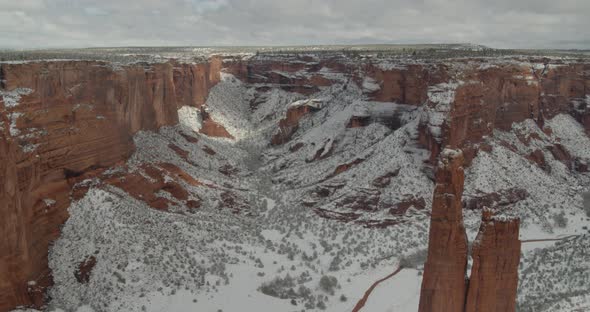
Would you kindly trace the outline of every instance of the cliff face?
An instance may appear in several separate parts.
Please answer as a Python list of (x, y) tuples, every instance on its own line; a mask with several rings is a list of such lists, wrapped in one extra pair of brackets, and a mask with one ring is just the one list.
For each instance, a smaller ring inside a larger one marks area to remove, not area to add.
[[(372, 100), (384, 102), (394, 102), (415, 105), (422, 105), (428, 98), (428, 87), (448, 81), (449, 75), (447, 66), (441, 64), (439, 65), (411, 65), (400, 67), (382, 67), (371, 65), (365, 66), (364, 71), (367, 77), (374, 79), (381, 87), (377, 90), (369, 93)], [(359, 81), (361, 85), (363, 81)]]
[[(364, 100), (412, 105), (436, 113), (423, 119), (418, 126), (418, 141), (430, 151), (432, 165), (439, 157), (441, 147), (447, 146), (464, 152), (445, 151), (437, 175), (433, 202), (429, 257), (425, 270), (420, 311), (434, 311), (445, 306), (450, 311), (463, 311), (467, 295), (468, 307), (497, 302), (500, 295), (509, 298), (501, 308), (511, 310), (514, 262), (519, 225), (490, 219), (482, 225), (480, 244), (473, 252), (477, 264), (469, 290), (465, 278), (467, 243), (462, 223), (461, 198), (464, 177), (463, 170), (481, 148), (480, 143), (495, 130), (509, 130), (513, 123), (531, 118), (541, 125), (547, 119), (561, 113), (571, 114), (590, 132), (589, 65), (584, 63), (558, 64), (543, 60), (527, 62), (501, 62), (488, 66), (466, 61), (398, 65), (349, 62), (344, 59), (305, 56), (287, 60), (264, 57), (250, 59), (227, 59), (216, 57), (200, 64), (168, 63), (119, 66), (97, 61), (58, 61), (0, 65), (0, 138), (0, 260), (0, 312), (18, 305), (42, 305), (43, 287), (51, 283), (47, 265), (47, 247), (59, 234), (59, 227), (68, 217), (67, 208), (70, 204), (70, 190), (74, 184), (100, 170), (124, 161), (134, 152), (133, 135), (141, 130), (153, 130), (178, 123), (177, 109), (183, 106), (200, 107), (203, 120), (201, 133), (210, 136), (232, 138), (231, 134), (208, 114), (204, 105), (212, 88), (221, 81), (221, 71), (227, 72), (251, 87), (255, 97), (274, 88), (295, 93), (302, 98), (346, 80), (345, 87), (359, 87)], [(274, 146), (286, 145), (305, 125), (304, 120), (315, 114), (310, 106), (298, 106), (286, 111), (269, 143)], [(374, 188), (353, 194), (337, 202), (366, 211), (378, 209), (380, 191)], [(391, 203), (390, 208), (396, 213), (408, 210), (406, 206), (425, 207), (424, 198), (408, 198), (406, 203)], [(328, 179), (364, 162), (363, 157), (339, 163)], [(330, 146), (316, 152), (310, 161), (328, 157), (340, 142), (329, 140)], [(377, 183), (376, 188), (386, 186), (400, 171), (392, 167)], [(350, 120), (350, 127), (366, 127), (371, 120)], [(504, 254), (497, 247), (497, 240), (512, 245)], [(508, 265), (497, 272), (487, 266), (488, 262)], [(498, 284), (489, 278), (496, 273), (506, 277)], [(291, 153), (305, 147), (300, 142), (291, 146)], [(356, 214), (342, 214), (338, 216), (354, 219)], [(544, 162), (542, 155), (533, 155), (540, 164)], [(325, 195), (332, 202), (333, 189)], [(482, 206), (481, 200), (471, 206)]]
[(424, 271), (420, 300), (419, 311), (423, 312), (442, 311), (463, 311), (467, 286), (465, 278), (465, 273), (467, 265), (467, 238), (463, 222), (461, 198), (463, 190), (464, 173), (463, 168), (463, 154), (459, 151), (444, 149), (441, 154), (441, 161), (436, 173), (436, 185), (434, 193), (429, 239), (428, 256)]
[(471, 272), (465, 312), (487, 312), (516, 311), (516, 298), (518, 282), (518, 267), (520, 258), (519, 219), (505, 219), (493, 217), (489, 211), (484, 211), (482, 222), (478, 235), (472, 247), (473, 266)]
[(220, 81), (220, 74), (223, 63), (223, 59), (219, 57), (213, 57), (207, 62), (192, 64), (177, 63), (173, 61), (174, 68), (173, 73), (173, 77), (176, 97), (177, 107), (190, 106), (201, 107), (206, 101), (209, 94), (209, 90)]
[[(0, 186), (1, 215), (0, 220), (0, 284), (0, 310), (4, 311), (17, 305), (42, 305), (43, 294), (30, 285), (45, 286), (51, 283), (47, 265), (48, 244), (59, 236), (59, 227), (68, 218), (67, 209), (70, 203), (69, 193), (72, 185), (86, 172), (111, 166), (126, 159), (134, 150), (132, 135), (140, 130), (154, 130), (165, 125), (172, 125), (178, 123), (177, 104), (178, 98), (196, 107), (202, 100), (197, 96), (186, 97), (182, 89), (176, 92), (174, 81), (175, 70), (171, 64), (135, 65), (116, 68), (101, 62), (75, 62), (61, 61), (18, 64), (1, 64), (4, 96), (17, 99), (7, 103), (0, 98), (0, 107), (3, 119), (2, 136), (0, 140), (0, 170), (2, 177)], [(191, 83), (207, 88), (211, 80), (191, 77)], [(191, 73), (199, 72), (201, 65), (187, 69)]]
[(549, 119), (561, 113), (573, 114), (588, 130), (589, 109), (583, 104), (590, 85), (590, 66), (586, 64), (543, 64), (536, 64), (533, 68), (520, 64), (506, 64), (481, 70), (477, 69), (468, 69), (463, 73), (462, 82), (455, 90), (454, 98), (443, 138), (443, 143), (438, 147), (447, 145), (464, 149), (467, 165), (477, 152), (477, 144), (481, 142), (485, 136), (489, 136), (493, 134), (494, 129), (506, 131), (510, 130), (513, 123), (521, 122), (529, 118), (534, 120), (542, 127), (545, 119)]

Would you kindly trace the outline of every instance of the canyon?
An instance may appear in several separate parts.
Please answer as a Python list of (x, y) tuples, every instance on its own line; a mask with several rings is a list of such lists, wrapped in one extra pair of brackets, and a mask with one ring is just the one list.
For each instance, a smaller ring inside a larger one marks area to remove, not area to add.
[[(253, 292), (275, 287), (268, 297), (289, 299), (305, 309), (351, 310), (353, 303), (330, 299), (329, 290), (309, 286), (328, 273), (338, 277), (342, 292), (354, 290), (354, 282), (346, 283), (368, 270), (391, 269), (391, 263), (414, 251), (429, 248), (421, 279), (420, 311), (512, 311), (530, 302), (520, 299), (541, 288), (517, 280), (539, 268), (518, 264), (538, 256), (533, 250), (522, 259), (519, 239), (558, 233), (575, 234), (578, 240), (588, 239), (582, 228), (590, 224), (583, 209), (582, 194), (590, 183), (590, 62), (586, 58), (519, 55), (506, 57), (426, 58), (303, 52), (299, 53), (215, 54), (199, 59), (174, 58), (149, 62), (116, 62), (93, 60), (0, 61), (0, 251), (0, 312), (21, 306), (73, 310), (85, 304), (97, 311), (143, 310), (125, 298), (148, 293), (172, 295), (190, 288), (203, 295), (253, 278), (225, 267), (248, 261), (260, 271)], [(272, 257), (282, 257), (308, 291), (281, 287), (287, 278)], [(552, 218), (562, 212), (572, 221), (569, 228), (555, 225)], [(589, 293), (581, 285), (574, 296)], [(276, 309), (281, 311), (287, 308), (279, 299)], [(545, 247), (559, 255), (558, 245)], [(123, 241), (126, 234), (138, 242)], [(185, 281), (180, 286), (168, 278)], [(260, 259), (263, 249), (269, 258)], [(422, 272), (420, 264), (411, 269)]]

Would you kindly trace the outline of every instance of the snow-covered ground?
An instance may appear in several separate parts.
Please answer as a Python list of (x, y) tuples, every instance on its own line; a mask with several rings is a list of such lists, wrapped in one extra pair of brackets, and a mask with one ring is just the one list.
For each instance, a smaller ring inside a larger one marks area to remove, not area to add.
[[(393, 272), (403, 257), (426, 249), (433, 184), (431, 169), (425, 163), (430, 153), (417, 145), (419, 123), (428, 115), (434, 128), (442, 126), (458, 82), (436, 86), (430, 90), (432, 108), (369, 101), (365, 94), (379, 89), (379, 85), (367, 77), (359, 87), (343, 74), (331, 74), (336, 83), (308, 97), (276, 88), (258, 92), (258, 84), (246, 85), (227, 74), (212, 90), (206, 104), (208, 113), (237, 140), (212, 138), (196, 133), (201, 126), (200, 112), (187, 106), (179, 109), (180, 125), (162, 128), (159, 132), (139, 132), (135, 137), (136, 151), (125, 167), (115, 168), (108, 173), (131, 172), (152, 180), (146, 163), (158, 169), (176, 167), (198, 182), (164, 171), (165, 181), (179, 183), (189, 194), (186, 200), (178, 199), (165, 189), (156, 194), (170, 202), (168, 211), (153, 209), (143, 200), (107, 182), (108, 174), (84, 183), (91, 186), (86, 196), (70, 206), (70, 217), (50, 252), (49, 262), (55, 281), (47, 311), (350, 311), (374, 282)], [(531, 121), (515, 124), (510, 132), (497, 132), (486, 142), (492, 150), (480, 152), (466, 172), (465, 197), (522, 188), (528, 193), (502, 212), (522, 217), (521, 240), (575, 236), (571, 241), (524, 243), (519, 301), (523, 308), (547, 292), (546, 303), (534, 311), (567, 311), (566, 307), (582, 307), (590, 291), (587, 275), (589, 261), (587, 227), (590, 223), (582, 208), (582, 193), (590, 184), (590, 174), (574, 173), (551, 155), (546, 146), (560, 142), (575, 158), (590, 162), (590, 142), (577, 121), (564, 114), (546, 122), (553, 134), (546, 134)], [(422, 258), (376, 287), (362, 311), (381, 312), (418, 310)], [(278, 146), (268, 145), (278, 123), (293, 104), (312, 103), (319, 105), (299, 121), (298, 129), (289, 142)], [(87, 283), (80, 283), (74, 274), (81, 262), (91, 256), (97, 260)], [(472, 241), (479, 227), (480, 212), (467, 210), (464, 215), (469, 237)], [(541, 149), (551, 170), (543, 169), (523, 157), (536, 149)], [(371, 117), (372, 122), (365, 127), (347, 128), (351, 116)], [(573, 253), (577, 262), (565, 268), (557, 264)], [(518, 136), (533, 134), (536, 138), (525, 144)], [(200, 201), (200, 208), (189, 208), (188, 200)], [(259, 102), (255, 108), (250, 106), (254, 98)], [(571, 278), (582, 271), (582, 277)]]

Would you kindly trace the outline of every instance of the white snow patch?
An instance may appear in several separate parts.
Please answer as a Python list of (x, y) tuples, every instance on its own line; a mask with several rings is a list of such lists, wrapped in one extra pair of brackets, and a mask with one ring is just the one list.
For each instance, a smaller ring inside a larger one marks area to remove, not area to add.
[(377, 82), (376, 80), (370, 77), (364, 77), (362, 84), (362, 86), (363, 90), (369, 92), (373, 92), (377, 91), (381, 89), (381, 87)]
[(195, 132), (197, 132), (201, 129), (202, 125), (202, 121), (199, 110), (195, 107), (189, 106), (182, 106), (178, 111), (179, 123), (183, 126), (187, 127)]
[(5, 107), (10, 108), (16, 107), (18, 105), (22, 95), (27, 95), (31, 94), (34, 90), (27, 88), (17, 88), (11, 91), (6, 91), (0, 90), (0, 94), (3, 98)]

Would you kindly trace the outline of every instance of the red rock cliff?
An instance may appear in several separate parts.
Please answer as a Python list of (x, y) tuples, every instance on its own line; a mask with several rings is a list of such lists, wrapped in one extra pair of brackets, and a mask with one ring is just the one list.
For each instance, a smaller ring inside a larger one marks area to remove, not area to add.
[[(18, 92), (26, 88), (17, 104), (0, 102), (0, 115), (2, 122), (0, 138), (0, 251), (0, 311), (5, 311), (19, 305), (43, 305), (43, 287), (30, 287), (28, 282), (41, 286), (50, 285), (50, 276), (47, 265), (48, 244), (59, 236), (59, 227), (68, 218), (67, 209), (70, 203), (70, 190), (77, 177), (89, 171), (110, 166), (125, 160), (134, 150), (132, 135), (140, 130), (154, 130), (162, 126), (176, 124), (178, 120), (177, 105), (197, 106), (203, 102), (201, 91), (207, 90), (215, 78), (210, 69), (202, 75), (200, 65), (183, 65), (175, 70), (172, 64), (141, 64), (117, 67), (101, 62), (69, 61), (55, 61), (18, 64), (0, 64), (2, 80), (2, 92)], [(184, 87), (176, 90), (175, 80)]]
[(467, 237), (463, 223), (461, 197), (463, 190), (464, 174), (463, 167), (463, 156), (461, 151), (446, 149), (442, 151), (439, 166), (436, 173), (436, 185), (434, 193), (429, 239), (428, 256), (424, 271), (420, 298), (419, 311), (424, 312), (444, 311), (449, 312), (462, 312), (464, 307), (467, 288), (465, 274), (467, 263)]
[(530, 117), (542, 126), (545, 119), (553, 118), (557, 114), (564, 113), (571, 114), (579, 120), (586, 128), (590, 129), (589, 121), (590, 109), (575, 107), (575, 103), (582, 103), (589, 91), (590, 81), (590, 65), (584, 63), (562, 64), (549, 64), (544, 66), (540, 63), (542, 68), (536, 69), (524, 64), (505, 64), (483, 69), (475, 68), (467, 69), (461, 75), (462, 84), (456, 89), (449, 120), (441, 146), (450, 146), (464, 149), (466, 161), (468, 165), (476, 152), (474, 145), (481, 142), (485, 136), (493, 135), (493, 129), (509, 130), (514, 122), (521, 122)]
[(207, 62), (192, 64), (184, 64), (173, 62), (174, 68), (174, 83), (178, 108), (182, 106), (190, 106), (201, 107), (206, 101), (208, 97), (210, 89), (220, 81), (220, 74), (223, 61), (221, 57), (213, 57)]
[[(209, 62), (196, 64), (181, 64), (174, 61), (164, 64), (136, 64), (116, 68), (104, 62), (67, 61), (0, 64), (0, 91), (12, 92), (19, 88), (30, 88), (31, 94), (23, 93), (17, 106), (0, 103), (0, 160), (0, 251), (0, 311), (22, 304), (40, 303), (39, 296), (27, 286), (27, 281), (36, 281), (42, 285), (47, 278), (47, 245), (59, 235), (59, 225), (66, 220), (70, 189), (77, 177), (98, 168), (107, 167), (124, 160), (133, 152), (132, 135), (140, 130), (154, 130), (162, 126), (178, 123), (177, 108), (186, 105), (200, 107), (204, 104), (211, 88), (219, 81), (221, 68), (247, 83), (257, 83), (261, 89), (275, 87), (308, 95), (334, 83), (329, 73), (342, 75), (362, 88), (364, 78), (371, 78), (379, 88), (365, 91), (367, 99), (417, 105), (429, 105), (429, 91), (432, 86), (451, 81), (460, 81), (450, 104), (449, 119), (442, 127), (441, 136), (434, 138), (427, 124), (421, 125), (419, 139), (432, 153), (431, 161), (438, 157), (441, 147), (462, 148), (464, 155), (444, 159), (437, 178), (437, 185), (434, 197), (429, 260), (426, 270), (421, 312), (439, 304), (457, 307), (460, 301), (465, 302), (465, 271), (466, 247), (460, 212), (463, 175), (461, 157), (468, 164), (477, 151), (477, 143), (496, 129), (509, 129), (513, 123), (532, 118), (539, 123), (560, 113), (571, 113), (590, 131), (590, 105), (584, 105), (590, 89), (590, 65), (584, 63), (548, 64), (556, 61), (534, 60), (530, 63), (508, 62), (480, 67), (477, 61), (415, 64), (404, 66), (383, 66), (367, 63), (359, 67), (357, 63), (338, 59), (324, 59), (305, 56), (292, 60), (262, 58), (226, 60), (213, 57)], [(273, 144), (285, 143), (297, 128), (298, 120), (308, 112), (294, 111), (279, 126), (287, 136), (277, 135)], [(229, 136), (212, 119), (206, 119), (204, 131), (212, 135)], [(448, 288), (432, 277), (448, 275), (454, 286)], [(452, 238), (452, 244), (446, 245), (442, 238), (445, 234)], [(436, 263), (443, 265), (444, 270), (429, 267)], [(459, 259), (450, 259), (450, 255), (458, 255)]]

